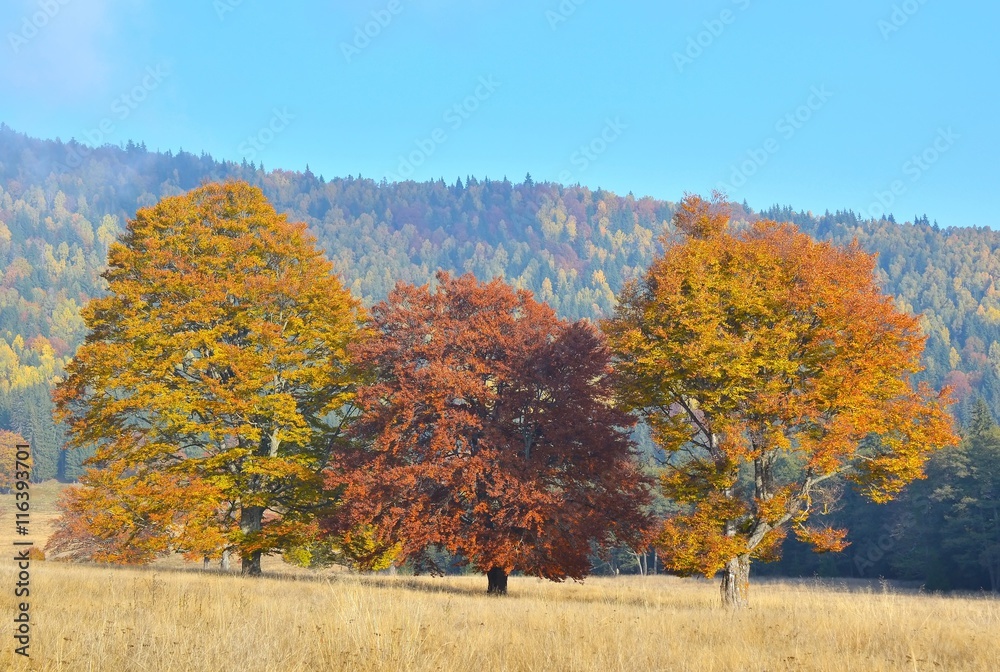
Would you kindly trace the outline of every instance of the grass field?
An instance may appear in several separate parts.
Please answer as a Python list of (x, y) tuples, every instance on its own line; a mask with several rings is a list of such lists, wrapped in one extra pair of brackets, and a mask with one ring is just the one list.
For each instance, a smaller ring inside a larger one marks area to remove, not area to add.
[[(897, 593), (868, 588), (788, 582), (761, 582), (752, 587), (752, 609), (734, 614), (721, 608), (715, 582), (659, 577), (592, 578), (583, 583), (555, 584), (528, 578), (512, 577), (508, 598), (486, 598), (484, 577), (428, 578), (292, 573), (252, 580), (168, 564), (143, 570), (119, 569), (40, 562), (32, 565), (31, 590), (32, 637), (30, 661), (15, 655), (13, 637), (5, 635), (0, 650), (0, 670), (189, 671), (426, 670), (490, 672), (496, 670), (824, 670), (842, 672), (849, 670), (1000, 670), (1000, 600)], [(0, 615), (7, 623), (15, 612), (13, 562), (0, 562)], [(8, 545), (9, 512), (0, 519)]]

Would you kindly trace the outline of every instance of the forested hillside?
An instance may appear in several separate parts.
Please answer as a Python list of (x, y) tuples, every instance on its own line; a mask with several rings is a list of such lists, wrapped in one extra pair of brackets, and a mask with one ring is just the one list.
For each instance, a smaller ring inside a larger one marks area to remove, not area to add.
[[(609, 316), (618, 288), (646, 268), (672, 215), (672, 203), (578, 187), (467, 176), (450, 181), (390, 184), (352, 177), (327, 180), (310, 172), (267, 170), (261, 165), (217, 161), (206, 155), (150, 151), (142, 145), (90, 149), (74, 142), (35, 140), (0, 124), (0, 425), (30, 437), (37, 451), (36, 479), (76, 477), (79, 457), (67, 460), (57, 449), (61, 437), (49, 419), (48, 386), (85, 335), (78, 309), (100, 290), (107, 248), (136, 209), (211, 181), (242, 179), (262, 187), (270, 200), (293, 219), (306, 221), (353, 292), (368, 302), (383, 298), (396, 281), (427, 282), (436, 270), (469, 271), (484, 279), (500, 275), (516, 286), (529, 289), (567, 318)], [(935, 385), (951, 384), (959, 401), (956, 413), (965, 421), (976, 396), (982, 394), (994, 415), (1000, 408), (1000, 297), (994, 280), (1000, 276), (1000, 233), (986, 228), (942, 228), (921, 217), (910, 223), (859, 220), (851, 211), (818, 216), (774, 207), (759, 216), (793, 221), (809, 234), (847, 244), (855, 237), (864, 249), (878, 253), (883, 284), (908, 310), (923, 313), (928, 342), (926, 378)], [(739, 218), (757, 216), (744, 205)]]
[[(26, 436), (35, 447), (35, 480), (76, 478), (83, 455), (59, 451), (64, 437), (51, 419), (50, 387), (85, 335), (79, 309), (102, 289), (107, 248), (137, 209), (212, 181), (242, 179), (261, 187), (274, 205), (294, 220), (306, 220), (351, 290), (368, 302), (383, 298), (396, 281), (426, 283), (439, 268), (488, 278), (499, 275), (516, 286), (530, 289), (568, 318), (609, 316), (622, 283), (645, 271), (673, 214), (673, 203), (552, 184), (466, 177), (447, 182), (386, 184), (353, 177), (326, 180), (309, 172), (268, 171), (259, 165), (217, 161), (206, 155), (150, 151), (142, 145), (89, 149), (78, 144), (31, 139), (0, 124), (0, 427)], [(864, 249), (877, 253), (881, 283), (908, 310), (921, 313), (928, 340), (925, 377), (934, 385), (950, 384), (958, 401), (954, 411), (965, 426), (978, 427), (962, 447), (933, 461), (930, 479), (909, 489), (899, 502), (879, 508), (849, 492), (829, 522), (850, 527), (852, 546), (843, 553), (816, 556), (794, 542), (786, 543), (785, 560), (761, 572), (914, 578), (941, 587), (996, 586), (1000, 548), (996, 546), (994, 468), (969, 469), (970, 461), (994, 454), (995, 432), (982, 417), (1000, 411), (1000, 233), (986, 228), (944, 228), (922, 215), (909, 222), (859, 220), (851, 211), (816, 216), (778, 207), (756, 214), (745, 205), (735, 213), (743, 221), (757, 216), (792, 221), (812, 236), (848, 245), (855, 238)]]

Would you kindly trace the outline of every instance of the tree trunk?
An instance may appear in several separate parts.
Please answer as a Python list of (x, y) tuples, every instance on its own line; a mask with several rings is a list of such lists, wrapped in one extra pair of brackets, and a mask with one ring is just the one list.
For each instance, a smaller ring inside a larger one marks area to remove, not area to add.
[(261, 559), (262, 555), (261, 551), (253, 551), (247, 553), (242, 556), (241, 569), (241, 575), (246, 576), (259, 576), (262, 574), (261, 565)]
[(730, 560), (725, 568), (721, 586), (721, 595), (724, 606), (736, 609), (741, 609), (749, 606), (749, 582), (750, 560), (749, 555), (741, 555)]
[(638, 569), (640, 576), (644, 576), (646, 572), (645, 573), (643, 562), (643, 556), (638, 551), (632, 550), (632, 553), (636, 560)]
[(220, 562), (220, 570), (224, 572), (230, 571), (231, 555), (230, 550), (227, 549), (223, 551)]
[[(261, 532), (264, 507), (243, 507), (241, 513), (241, 519), (240, 523), (241, 531), (245, 536)], [(241, 555), (242, 560), (241, 569), (241, 574), (245, 576), (261, 576), (261, 558), (262, 554), (260, 550), (253, 551), (243, 551)]]
[(498, 567), (494, 567), (487, 572), (488, 582), (488, 594), (493, 595), (502, 596), (507, 594), (507, 585), (508, 577), (506, 571), (502, 568)]

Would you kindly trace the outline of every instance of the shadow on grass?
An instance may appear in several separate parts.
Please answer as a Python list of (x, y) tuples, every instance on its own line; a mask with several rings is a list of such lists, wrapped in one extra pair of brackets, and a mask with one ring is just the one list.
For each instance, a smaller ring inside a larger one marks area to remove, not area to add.
[[(403, 575), (399, 576), (354, 573), (347, 571), (325, 571), (321, 573), (310, 573), (291, 571), (266, 571), (258, 577), (243, 577), (238, 570), (223, 571), (216, 567), (205, 569), (192, 563), (188, 566), (138, 565), (121, 565), (86, 562), (70, 562), (56, 559), (46, 561), (48, 565), (87, 568), (110, 572), (137, 573), (149, 575), (173, 575), (189, 577), (228, 578), (252, 582), (257, 579), (273, 581), (311, 583), (331, 585), (340, 584), (347, 585), (352, 584), (375, 588), (398, 589), (418, 592), (450, 594), (477, 597), (486, 595), (487, 580), (485, 575), (481, 576), (482, 588), (466, 587), (443, 583), (435, 584), (434, 577), (420, 578)], [(519, 597), (513, 593), (509, 593), (508, 598)]]
[[(447, 579), (460, 578), (455, 576), (446, 577), (354, 573), (348, 570), (320, 570), (314, 573), (309, 570), (265, 570), (260, 577), (242, 577), (238, 569), (223, 571), (216, 565), (207, 570), (195, 562), (184, 565), (158, 565), (127, 566), (93, 563), (84, 563), (49, 560), (49, 564), (70, 567), (83, 567), (112, 572), (133, 572), (149, 576), (166, 575), (241, 580), (252, 586), (256, 578), (271, 581), (310, 583), (327, 586), (352, 585), (375, 589), (396, 590), (425, 594), (433, 594), (480, 598), (486, 596), (487, 579), (485, 575), (460, 575), (469, 585), (457, 585)], [(535, 591), (518, 591), (517, 582), (534, 578), (514, 574), (510, 593), (501, 598), (505, 601), (534, 600), (554, 600), (565, 603), (617, 605), (650, 608), (686, 608), (663, 599), (666, 594), (662, 586), (650, 587), (648, 597), (641, 594), (626, 595), (564, 592), (557, 594), (540, 594)], [(641, 580), (639, 577), (621, 577), (625, 581)], [(708, 582), (698, 577), (685, 580), (695, 582)], [(613, 577), (593, 577), (614, 581)]]
[[(324, 571), (317, 573), (294, 571), (267, 571), (259, 578), (271, 581), (310, 583), (329, 586), (356, 585), (370, 588), (478, 598), (487, 596), (485, 575), (464, 575), (469, 581), (469, 586), (459, 585), (427, 576), (362, 574), (345, 571)], [(777, 577), (759, 577), (751, 586), (759, 588), (778, 587), (810, 589), (840, 593), (913, 595), (932, 595), (942, 598), (997, 600), (999, 596), (978, 592), (929, 593), (911, 585), (882, 581)], [(710, 603), (691, 602), (689, 595), (681, 603), (670, 600), (670, 586), (662, 583), (650, 584), (647, 591), (627, 595), (610, 593), (576, 593), (567, 590), (557, 596), (519, 591), (516, 582), (503, 600), (547, 599), (584, 604), (604, 604), (647, 608), (702, 609)], [(243, 579), (238, 570), (222, 571), (216, 567), (206, 570), (199, 566), (121, 566), (92, 563), (46, 562), (48, 564), (70, 567), (84, 567), (113, 572), (133, 572), (150, 575), (172, 575), (192, 577)], [(696, 577), (683, 579), (714, 588), (717, 581)], [(635, 582), (666, 577), (622, 577), (624, 581)], [(710, 604), (717, 603), (713, 589)], [(481, 581), (481, 585), (472, 585), (472, 580)], [(594, 577), (616, 581), (609, 577)], [(253, 578), (246, 578), (252, 584)]]

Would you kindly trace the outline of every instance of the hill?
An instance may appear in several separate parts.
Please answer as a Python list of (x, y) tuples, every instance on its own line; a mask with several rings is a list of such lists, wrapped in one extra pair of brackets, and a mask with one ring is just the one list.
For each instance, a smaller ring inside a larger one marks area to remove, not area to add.
[[(136, 209), (210, 181), (242, 179), (262, 187), (277, 208), (293, 219), (306, 221), (353, 292), (370, 303), (383, 297), (397, 281), (424, 283), (440, 268), (487, 278), (500, 275), (516, 286), (529, 289), (564, 316), (599, 318), (613, 311), (614, 295), (625, 281), (644, 272), (674, 211), (671, 203), (579, 187), (470, 177), (446, 181), (389, 183), (351, 177), (327, 180), (310, 172), (268, 171), (261, 165), (218, 161), (207, 155), (150, 151), (140, 143), (90, 149), (78, 143), (32, 139), (0, 124), (0, 402), (0, 425), (31, 436), (39, 454), (38, 479), (75, 477), (80, 459), (54, 451), (61, 438), (48, 419), (47, 387), (85, 335), (78, 309), (101, 290), (107, 248)], [(957, 416), (967, 420), (970, 399), (982, 394), (996, 415), (1000, 406), (1000, 274), (1000, 233), (987, 228), (942, 228), (922, 216), (904, 224), (860, 219), (848, 210), (817, 216), (777, 206), (756, 214), (744, 205), (739, 218), (763, 217), (792, 221), (812, 236), (845, 244), (856, 238), (867, 251), (878, 252), (882, 283), (904, 308), (923, 315), (928, 340), (925, 377), (934, 385), (951, 384), (959, 401)]]

